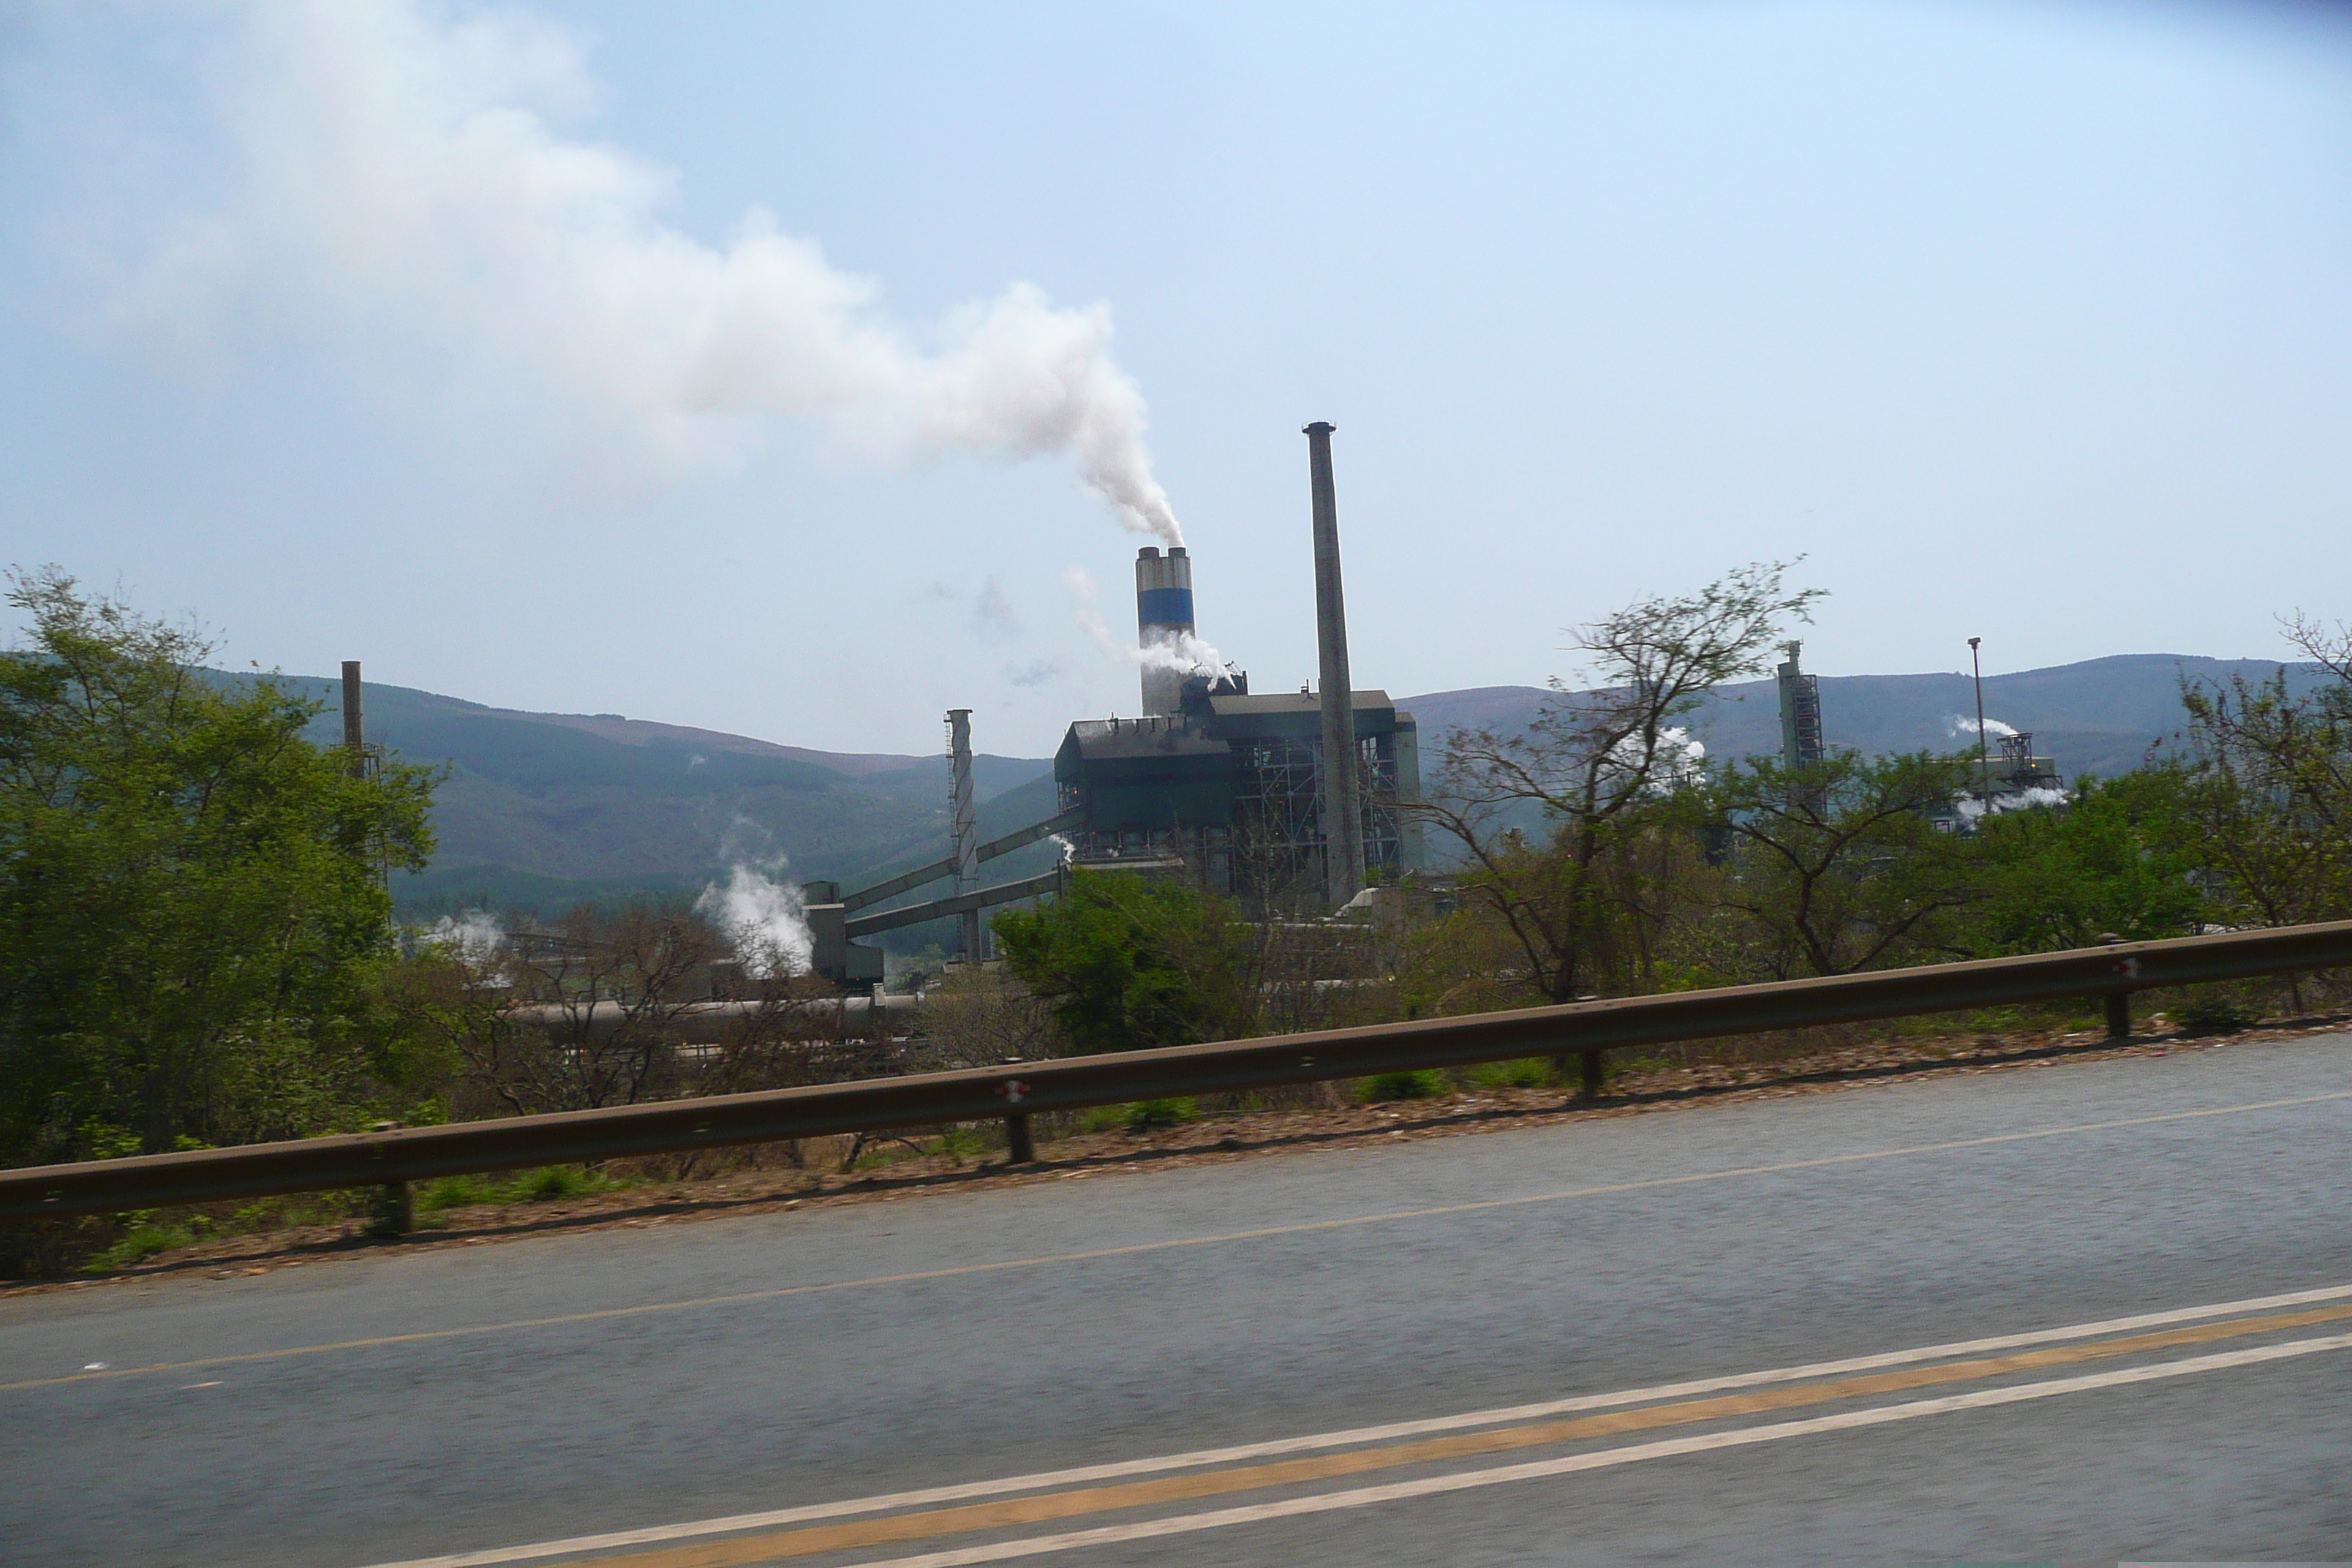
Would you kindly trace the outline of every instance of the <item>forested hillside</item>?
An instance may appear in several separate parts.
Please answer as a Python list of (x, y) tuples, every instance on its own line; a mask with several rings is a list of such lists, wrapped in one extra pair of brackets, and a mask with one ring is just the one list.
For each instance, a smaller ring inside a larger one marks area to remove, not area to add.
[[(2116, 656), (2047, 668), (1986, 677), (1984, 684), (1986, 717), (2036, 734), (2036, 751), (2054, 757), (2068, 780), (2091, 773), (2110, 778), (2140, 764), (2150, 752), (2169, 755), (2184, 720), (2179, 696), (2182, 679), (2226, 683), (2234, 675), (2263, 679), (2282, 668), (2277, 661), (2217, 659), (2186, 655), (2148, 654)], [(1958, 721), (1975, 717), (1974, 687), (1966, 672), (1890, 676), (1821, 677), (1824, 734), (1830, 745), (1874, 754), (1962, 749), (1974, 743)], [(1547, 692), (1537, 687), (1494, 687), (1402, 698), (1421, 726), (1425, 763), (1442, 749), (1442, 733), (1458, 728), (1519, 729), (1531, 719)], [(1780, 742), (1776, 685), (1769, 679), (1732, 684), (1720, 689), (1691, 719), (1691, 729), (1715, 757), (1777, 752)], [(2315, 679), (2306, 666), (2290, 666), (2290, 686), (2302, 690)]]
[[(425, 916), (465, 903), (551, 909), (593, 898), (696, 889), (738, 860), (787, 861), (792, 876), (857, 883), (936, 857), (945, 848), (946, 763), (941, 756), (828, 752), (613, 714), (543, 714), (500, 709), (412, 689), (370, 684), (363, 691), (369, 738), (406, 760), (447, 769), (433, 806), (438, 847), (430, 869), (398, 879), (403, 911)], [(1987, 715), (2034, 734), (2070, 780), (2090, 772), (2111, 777), (2171, 748), (2181, 723), (2179, 680), (2267, 676), (2276, 664), (2168, 655), (2129, 655), (1986, 678)], [(1956, 673), (1822, 678), (1824, 725), (1829, 742), (1874, 754), (1969, 745), (1956, 721), (1975, 711), (1969, 678)], [(1433, 770), (1445, 732), (1460, 726), (1523, 726), (1546, 693), (1538, 687), (1494, 687), (1402, 698), (1423, 726), (1424, 766)], [(1775, 687), (1769, 679), (1723, 687), (1694, 717), (1692, 728), (1717, 758), (1778, 749)], [(982, 754), (974, 764), (983, 837), (1051, 815), (1050, 761)], [(289, 682), (329, 702), (311, 731), (322, 742), (340, 738), (337, 683), (312, 676)], [(992, 867), (1009, 878), (1045, 865), (1048, 846)]]
[[(397, 879), (404, 913), (433, 914), (461, 903), (551, 909), (588, 899), (698, 888), (737, 861), (787, 862), (793, 877), (855, 881), (939, 856), (945, 841), (947, 768), (942, 756), (831, 753), (612, 715), (549, 715), (498, 709), (408, 688), (366, 684), (362, 698), (368, 738), (410, 762), (446, 768), (432, 815), (439, 847), (429, 870)], [(1049, 763), (982, 754), (974, 762), (982, 834), (1003, 832), (1051, 814)], [(316, 678), (289, 678), (289, 684), (330, 702), (311, 728), (314, 740), (340, 740), (340, 684)]]

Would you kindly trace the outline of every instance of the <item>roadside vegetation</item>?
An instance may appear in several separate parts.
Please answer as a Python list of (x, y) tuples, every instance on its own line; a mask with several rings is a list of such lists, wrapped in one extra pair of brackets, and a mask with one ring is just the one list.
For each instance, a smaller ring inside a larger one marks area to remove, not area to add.
[[(429, 858), (430, 771), (306, 742), (314, 706), (268, 679), (230, 685), (205, 675), (205, 641), (48, 574), (14, 576), (24, 646), (0, 654), (0, 1164), (40, 1163), (667, 1099), (2079, 946), (2352, 916), (2352, 634), (2298, 617), (2289, 635), (2327, 678), (2305, 695), (2283, 679), (2183, 689), (2183, 761), (2076, 783), (2063, 806), (1971, 813), (1974, 755), (1829, 756), (1811, 767), (1705, 757), (1681, 726), (1707, 689), (1759, 672), (1819, 597), (1759, 564), (1685, 597), (1646, 600), (1573, 634), (1580, 667), (1528, 731), (1456, 733), (1436, 763), (1421, 826), (1455, 870), (1344, 923), (1171, 880), (1077, 872), (1063, 900), (994, 920), (1001, 963), (936, 976), (915, 1011), (851, 1011), (821, 982), (753, 953), (696, 909), (656, 901), (585, 908), (531, 928), (488, 920), (397, 930), (384, 879)], [(1002, 1132), (987, 1126), (430, 1183), (415, 1193), (419, 1214), (590, 1195), (620, 1182), (675, 1182), (762, 1165), (854, 1173), (916, 1157), (995, 1158)], [(1146, 1101), (1067, 1118), (1069, 1132), (1152, 1134), (1252, 1110), (1367, 1105), (1564, 1087), (1568, 1063), (1537, 1058), (1250, 1096)], [(112, 1269), (212, 1235), (356, 1214), (356, 1200), (320, 1196), (0, 1234), (0, 1275), (81, 1265)], [(2327, 976), (2147, 996), (2182, 1030), (2229, 1033), (2275, 1013), (2336, 1005), (2342, 990)], [(2092, 1028), (2089, 1002), (1869, 1026), (1874, 1039)], [(1815, 1052), (1844, 1036), (1666, 1047), (1615, 1073)]]

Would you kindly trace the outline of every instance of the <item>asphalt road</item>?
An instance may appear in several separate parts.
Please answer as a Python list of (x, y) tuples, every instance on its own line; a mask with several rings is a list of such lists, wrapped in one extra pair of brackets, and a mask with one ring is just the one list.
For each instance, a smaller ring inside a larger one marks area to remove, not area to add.
[(610, 1557), (649, 1568), (762, 1562), (1301, 1564), (2352, 1558), (2352, 1038), (2328, 1037), (1951, 1078), (1481, 1135), (342, 1263), (244, 1279), (110, 1288), (0, 1301), (0, 1557), (11, 1563), (280, 1563), (337, 1568), (590, 1539), (504, 1562)]

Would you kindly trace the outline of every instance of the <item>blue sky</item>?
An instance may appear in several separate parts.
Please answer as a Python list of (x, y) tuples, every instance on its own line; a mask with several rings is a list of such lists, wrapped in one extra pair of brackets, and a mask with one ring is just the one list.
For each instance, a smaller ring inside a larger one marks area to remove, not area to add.
[[(1196, 560), (1202, 635), (1272, 690), (1307, 679), (1313, 659), (1304, 423), (1333, 420), (1357, 681), (1406, 692), (1574, 676), (1561, 628), (1755, 559), (1807, 556), (1798, 578), (1832, 591), (1806, 636), (1809, 665), (1830, 674), (1960, 668), (1974, 634), (1997, 670), (2138, 650), (2281, 656), (2275, 614), (2352, 614), (2352, 25), (2328, 8), (2103, 4), (1729, 4), (1378, 6), (390, 5), (23, 5), (0, 20), (0, 461), (8, 476), (5, 559), (45, 563), (217, 628), (226, 660), (314, 673), (357, 656), (373, 678), (522, 707), (624, 712), (843, 750), (931, 750), (943, 708), (971, 706), (982, 750), (1041, 754), (1070, 718), (1136, 710), (1135, 669), (1087, 628), (1083, 581), (1114, 643), (1130, 640), (1134, 532), (1079, 474), (1105, 451), (1119, 473), (1134, 422)], [(1035, 405), (1030, 370), (1082, 365), (1076, 402)]]

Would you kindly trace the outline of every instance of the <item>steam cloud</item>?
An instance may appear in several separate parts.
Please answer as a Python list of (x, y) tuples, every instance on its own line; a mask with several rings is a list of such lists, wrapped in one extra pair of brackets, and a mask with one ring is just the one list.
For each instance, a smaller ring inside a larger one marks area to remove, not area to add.
[(1063, 580), (1077, 603), (1077, 620), (1092, 639), (1112, 658), (1141, 668), (1223, 677), (1227, 664), (1219, 651), (1204, 640), (1188, 632), (1144, 646), (1129, 645), (1113, 633), (1095, 607), (1099, 592), (1090, 574), (1078, 566), (1066, 570)]
[(247, 0), (218, 76), (218, 108), (237, 163), (232, 191), (211, 210), (178, 223), (119, 309), (138, 328), (194, 342), (258, 337), (266, 321), (341, 342), (403, 382), (410, 401), (450, 406), (465, 427), (488, 424), (585, 496), (630, 500), (738, 464), (778, 419), (816, 419), (846, 455), (913, 466), (959, 453), (1010, 461), (1061, 454), (1128, 528), (1178, 544), (1183, 535), (1149, 463), (1140, 389), (1109, 357), (1109, 310), (1058, 308), (1026, 283), (952, 310), (928, 330), (911, 331), (877, 310), (876, 281), (837, 269), (813, 241), (783, 233), (771, 214), (750, 212), (723, 247), (708, 246), (657, 216), (678, 184), (675, 174), (627, 151), (561, 136), (549, 120), (581, 112), (594, 97), (577, 42), (551, 26), (505, 12), (454, 23), (412, 0)]
[[(2020, 733), (2015, 728), (1999, 720), (1988, 719), (1983, 721), (1982, 734), (1994, 739), (2012, 737)], [(1962, 733), (1973, 735), (1979, 733), (1978, 721), (1970, 718), (1956, 716), (1950, 720), (1951, 732), (1956, 735)]]
[(505, 946), (506, 933), (498, 917), (488, 910), (465, 910), (459, 917), (442, 915), (420, 938), (424, 942), (442, 948), (469, 968), (483, 969)]
[[(2066, 790), (2043, 786), (2034, 786), (2023, 790), (1995, 793), (1991, 800), (1991, 811), (1996, 814), (2018, 810), (2053, 807), (2068, 804), (2072, 797)], [(1987, 808), (1985, 803), (1975, 795), (1961, 795), (1954, 804), (1961, 817), (1972, 824), (1984, 817)]]
[[(1684, 727), (1675, 726), (1659, 730), (1655, 750), (1649, 753), (1649, 772), (1643, 787), (1659, 794), (1672, 794), (1675, 789), (1700, 782), (1705, 776), (1706, 747)], [(1644, 758), (1643, 742), (1639, 735), (1626, 735), (1611, 751), (1610, 764), (1621, 777), (1635, 773), (1643, 768)]]
[(742, 861), (731, 866), (727, 884), (708, 883), (693, 907), (711, 917), (726, 934), (739, 962), (751, 977), (761, 980), (805, 973), (813, 966), (814, 940), (806, 917), (803, 889), (796, 883), (777, 880), (772, 872), (781, 872), (781, 863), (765, 868)]

